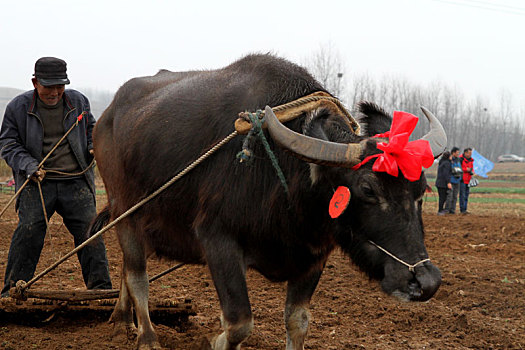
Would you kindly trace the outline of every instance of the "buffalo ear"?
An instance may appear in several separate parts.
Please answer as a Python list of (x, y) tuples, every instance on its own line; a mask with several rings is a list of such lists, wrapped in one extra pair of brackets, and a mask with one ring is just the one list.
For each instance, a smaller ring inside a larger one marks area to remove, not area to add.
[[(363, 139), (355, 134), (344, 120), (345, 116), (334, 114), (327, 109), (319, 108), (307, 113), (305, 119), (302, 130), (304, 135), (319, 139), (326, 141), (342, 143), (358, 143)], [(332, 186), (336, 186), (340, 184), (341, 174), (342, 168), (336, 167), (323, 167), (316, 164), (310, 163), (310, 177), (312, 185), (319, 182), (332, 184)]]
[(357, 103), (355, 107), (356, 112), (354, 115), (357, 120), (361, 126), (362, 130), (362, 136), (370, 137), (388, 131), (391, 127), (392, 119), (390, 115), (383, 109), (374, 103), (364, 100)]
[(336, 114), (335, 115), (327, 109), (323, 108), (319, 108), (307, 113), (303, 127), (303, 134), (308, 136), (327, 141), (341, 143), (359, 143), (362, 139), (353, 132), (348, 124), (344, 120), (345, 116)]

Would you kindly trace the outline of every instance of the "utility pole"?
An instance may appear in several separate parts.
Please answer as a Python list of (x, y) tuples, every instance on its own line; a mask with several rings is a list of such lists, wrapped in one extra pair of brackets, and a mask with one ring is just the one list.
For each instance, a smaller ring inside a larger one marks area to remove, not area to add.
[(340, 98), (340, 85), (341, 79), (343, 75), (343, 73), (338, 73), (337, 76), (338, 80), (337, 78), (337, 86), (336, 97)]

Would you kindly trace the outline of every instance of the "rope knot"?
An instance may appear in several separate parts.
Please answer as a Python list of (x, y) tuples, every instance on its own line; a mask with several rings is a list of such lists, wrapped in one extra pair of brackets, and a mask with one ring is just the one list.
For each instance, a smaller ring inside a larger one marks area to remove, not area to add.
[(255, 113), (247, 112), (243, 112), (238, 115), (250, 121), (251, 127), (243, 142), (242, 149), (236, 156), (236, 157), (241, 163), (253, 161), (254, 152), (250, 148), (256, 135), (260, 139), (271, 162), (277, 174), (286, 193), (289, 194), (287, 183), (283, 173), (278, 163), (278, 161), (275, 155), (271, 149), (262, 127), (264, 123), (264, 111), (259, 109)]
[(236, 157), (241, 163), (245, 162), (249, 164), (253, 161), (253, 152), (251, 149), (253, 142), (255, 136), (261, 136), (258, 134), (262, 132), (262, 126), (264, 122), (263, 114), (261, 110), (257, 110), (256, 113), (243, 112), (238, 115), (251, 123), (251, 128), (243, 142), (242, 149), (236, 156)]
[(252, 160), (252, 151), (249, 149), (244, 147), (244, 145), (243, 144), (243, 148), (236, 156), (238, 160), (239, 158), (239, 162), (243, 163), (244, 162), (248, 162)]
[(20, 280), (16, 282), (15, 287), (11, 288), (9, 292), (9, 296), (15, 299), (24, 301), (27, 300), (27, 296), (25, 292), (27, 288), (26, 285), (27, 285), (25, 281), (21, 280)]

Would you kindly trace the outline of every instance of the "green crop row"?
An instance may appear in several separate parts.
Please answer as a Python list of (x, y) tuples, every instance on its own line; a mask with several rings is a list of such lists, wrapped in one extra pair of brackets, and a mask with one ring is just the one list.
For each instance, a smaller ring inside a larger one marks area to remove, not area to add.
[[(474, 188), (470, 188), (470, 193), (491, 193), (512, 194), (525, 194), (525, 188), (521, 187), (472, 187)], [(432, 186), (433, 191), (437, 193), (437, 188), (434, 186)]]
[[(521, 198), (494, 198), (486, 197), (488, 198), (473, 197), (469, 197), (468, 201), (470, 202), (477, 203), (518, 203), (525, 204), (525, 199)], [(424, 197), (424, 201), (429, 202), (437, 202), (439, 197), (435, 196), (428, 196), (428, 195)]]

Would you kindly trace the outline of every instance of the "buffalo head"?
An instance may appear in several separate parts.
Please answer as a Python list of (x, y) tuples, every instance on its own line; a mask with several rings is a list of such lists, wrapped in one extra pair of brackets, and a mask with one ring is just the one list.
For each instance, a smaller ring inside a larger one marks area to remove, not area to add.
[[(266, 108), (266, 120), (270, 134), (276, 143), (296, 156), (311, 163), (311, 176), (312, 186), (327, 184), (333, 189), (343, 185), (350, 190), (351, 198), (346, 211), (334, 220), (334, 233), (337, 242), (356, 264), (372, 278), (379, 280), (383, 290), (404, 300), (423, 301), (432, 297), (442, 283), (439, 269), (430, 262), (424, 243), (424, 231), (422, 219), (422, 200), (427, 184), (424, 174), (416, 181), (408, 181), (400, 171), (398, 177), (372, 170), (373, 161), (367, 162), (356, 170), (350, 169), (367, 157), (382, 152), (377, 146), (377, 142), (386, 140), (370, 137), (389, 130), (392, 120), (382, 109), (371, 103), (363, 102), (358, 105), (361, 124), (365, 131), (365, 135), (355, 135), (345, 124), (340, 122), (340, 117), (321, 109), (307, 114), (302, 133), (294, 132), (280, 123), (270, 108)], [(446, 137), (443, 128), (435, 116), (427, 110), (422, 108), (430, 123), (431, 131), (422, 138), (429, 141), (435, 158), (445, 149)]]

